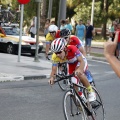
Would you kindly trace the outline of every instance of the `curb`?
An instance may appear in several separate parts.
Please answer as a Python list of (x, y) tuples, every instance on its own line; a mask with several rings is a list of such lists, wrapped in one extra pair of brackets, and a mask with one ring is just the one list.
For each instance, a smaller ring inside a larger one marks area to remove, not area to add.
[(33, 75), (21, 76), (14, 76), (4, 77), (0, 77), (0, 82), (6, 82), (9, 81), (7, 82), (12, 81), (17, 81), (30, 80), (35, 80), (49, 78), (51, 76), (47, 74), (45, 75), (35, 75), (31, 76)]

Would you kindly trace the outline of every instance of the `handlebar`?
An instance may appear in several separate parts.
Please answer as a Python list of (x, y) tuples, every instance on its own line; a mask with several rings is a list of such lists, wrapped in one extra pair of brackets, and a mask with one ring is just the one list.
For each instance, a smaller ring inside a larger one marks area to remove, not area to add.
[(68, 79), (76, 75), (75, 74), (74, 71), (72, 74), (68, 75), (56, 75), (56, 80), (54, 80), (54, 83), (61, 81), (65, 79)]

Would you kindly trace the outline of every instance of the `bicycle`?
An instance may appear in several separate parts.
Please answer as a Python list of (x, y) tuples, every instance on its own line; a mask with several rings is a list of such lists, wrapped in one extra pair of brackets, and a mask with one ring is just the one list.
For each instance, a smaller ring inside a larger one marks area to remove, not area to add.
[[(94, 86), (92, 86), (94, 91), (95, 91), (96, 95), (96, 101), (90, 103), (88, 100), (88, 92), (85, 87), (81, 84), (76, 84), (71, 81), (71, 77), (75, 76), (74, 75), (74, 73), (70, 75), (66, 75), (62, 76), (56, 75), (57, 76), (57, 80), (56, 78), (55, 83), (63, 80), (68, 79), (69, 81), (69, 86), (70, 86), (68, 90), (64, 93), (63, 102), (63, 109), (65, 120), (74, 120), (72, 119), (77, 120), (105, 120), (105, 114), (104, 107), (101, 97), (99, 93)], [(85, 99), (84, 99), (79, 95), (77, 90), (73, 87), (76, 86), (82, 91), (82, 92), (85, 97)]]

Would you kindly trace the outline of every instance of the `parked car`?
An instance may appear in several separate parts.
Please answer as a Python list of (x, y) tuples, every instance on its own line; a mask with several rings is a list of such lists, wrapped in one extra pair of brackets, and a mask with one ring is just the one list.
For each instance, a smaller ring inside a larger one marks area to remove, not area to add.
[[(19, 28), (15, 27), (4, 27), (0, 28), (0, 50), (6, 52), (10, 54), (16, 54), (18, 53), (19, 43)], [(23, 32), (22, 36), (21, 45), (21, 53), (31, 53), (31, 55), (35, 55), (36, 45), (36, 39), (26, 35)], [(43, 43), (40, 41), (39, 40), (38, 49), (38, 53), (40, 53), (42, 51), (43, 47)]]

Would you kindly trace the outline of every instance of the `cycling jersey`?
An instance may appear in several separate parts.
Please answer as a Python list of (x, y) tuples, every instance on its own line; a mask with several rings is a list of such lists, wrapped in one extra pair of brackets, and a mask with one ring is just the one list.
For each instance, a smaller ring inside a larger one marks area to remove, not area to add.
[(49, 32), (46, 36), (46, 41), (53, 41), (55, 39)]
[(86, 70), (87, 66), (87, 60), (86, 59), (79, 50), (76, 46), (72, 45), (68, 45), (66, 48), (66, 52), (65, 50), (66, 54), (66, 58), (63, 59), (65, 60), (61, 60), (55, 53), (52, 55), (53, 66), (57, 66), (58, 61), (59, 62), (63, 62), (67, 61), (69, 66), (69, 73), (72, 74), (73, 72), (74, 70), (75, 72), (75, 68), (80, 65), (80, 64), (77, 59), (79, 56), (82, 56), (83, 60), (84, 58), (85, 65), (84, 72)]
[(77, 36), (73, 35), (70, 36), (70, 41), (69, 45), (75, 45), (78, 49), (82, 46), (83, 48), (83, 43), (82, 42)]
[(49, 32), (46, 36), (46, 42), (52, 42), (55, 38), (59, 38), (60, 36), (60, 31), (59, 29), (56, 33), (55, 37), (53, 37)]

